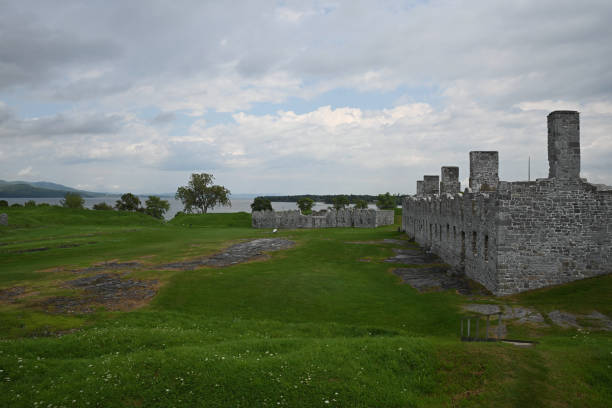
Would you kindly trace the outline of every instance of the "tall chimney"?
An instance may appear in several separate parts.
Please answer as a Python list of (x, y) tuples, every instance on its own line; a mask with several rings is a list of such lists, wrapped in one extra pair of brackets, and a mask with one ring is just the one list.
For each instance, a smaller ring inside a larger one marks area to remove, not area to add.
[(452, 194), (460, 192), (459, 171), (459, 167), (453, 166), (442, 166), (441, 171), (440, 194), (448, 193)]
[(470, 159), (470, 172), (469, 185), (473, 192), (484, 191), (492, 191), (496, 190), (499, 182), (498, 167), (499, 169), (499, 156), (497, 151), (472, 151), (469, 153)]
[(548, 149), (549, 171), (549, 178), (571, 179), (580, 177), (580, 135), (579, 112), (575, 111), (553, 111), (548, 116)]

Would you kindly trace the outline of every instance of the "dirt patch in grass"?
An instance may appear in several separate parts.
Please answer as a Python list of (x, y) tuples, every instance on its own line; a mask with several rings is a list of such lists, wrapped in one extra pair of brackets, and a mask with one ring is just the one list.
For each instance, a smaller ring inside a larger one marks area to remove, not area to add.
[(236, 244), (229, 247), (221, 252), (208, 257), (169, 263), (158, 267), (165, 269), (191, 270), (206, 266), (221, 267), (225, 267), (245, 262), (263, 257), (266, 252), (287, 249), (295, 245), (294, 241), (278, 238), (262, 238)]
[[(98, 307), (103, 307), (108, 310), (128, 310), (145, 305), (155, 296), (160, 285), (157, 280), (139, 280), (126, 278), (126, 273), (140, 269), (191, 270), (205, 266), (224, 267), (263, 258), (267, 252), (290, 248), (296, 244), (292, 241), (278, 238), (253, 240), (232, 245), (221, 252), (208, 257), (194, 259), (159, 265), (142, 262), (147, 257), (143, 257), (138, 261), (129, 261), (121, 262), (116, 259), (94, 264), (89, 267), (77, 269), (71, 269), (55, 267), (43, 270), (49, 272), (69, 271), (78, 274), (89, 275), (57, 284), (57, 286), (69, 289), (74, 289), (78, 292), (73, 296), (52, 296), (32, 304), (54, 314), (84, 314), (94, 312)], [(6, 292), (5, 297), (12, 296), (12, 292)]]
[(471, 295), (472, 291), (467, 279), (459, 276), (455, 276), (448, 273), (448, 268), (437, 266), (432, 266), (428, 267), (406, 268), (395, 268), (392, 273), (401, 278), (402, 282), (410, 285), (420, 292), (429, 292), (443, 290), (455, 290), (459, 293), (465, 295)]
[(36, 305), (51, 313), (58, 314), (81, 314), (93, 312), (96, 308), (101, 306), (108, 310), (129, 310), (144, 305), (154, 297), (160, 284), (157, 280), (144, 280), (122, 279), (121, 275), (113, 273), (102, 273), (65, 282), (64, 287), (76, 289), (80, 292), (77, 296), (54, 296), (41, 301)]
[(26, 291), (26, 287), (24, 286), (16, 286), (9, 288), (0, 290), (0, 302), (13, 302), (18, 298), (23, 295)]

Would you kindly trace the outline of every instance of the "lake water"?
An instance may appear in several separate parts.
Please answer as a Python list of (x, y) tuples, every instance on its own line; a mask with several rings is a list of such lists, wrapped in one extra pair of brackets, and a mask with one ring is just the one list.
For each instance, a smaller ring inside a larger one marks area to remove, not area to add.
[[(231, 199), (232, 207), (216, 207), (208, 212), (216, 213), (251, 212), (250, 204), (253, 202), (253, 199)], [(53, 205), (59, 205), (62, 198), (1, 198), (7, 201), (10, 205), (14, 203), (23, 204), (29, 200), (33, 200), (37, 203), (47, 203)], [(113, 207), (116, 201), (120, 199), (120, 196), (104, 196), (106, 197), (84, 198), (85, 203), (85, 207), (91, 209), (93, 205), (105, 202)], [(165, 215), (165, 219), (172, 219), (176, 213), (183, 210), (183, 206), (180, 200), (177, 200), (172, 197), (161, 197), (170, 203), (170, 209)], [(297, 204), (292, 202), (272, 202), (273, 209), (278, 211), (289, 210), (298, 210)], [(317, 202), (313, 208), (315, 211), (326, 209), (331, 205)], [(148, 196), (139, 196), (143, 206)], [(375, 205), (370, 205), (370, 208), (375, 208)]]

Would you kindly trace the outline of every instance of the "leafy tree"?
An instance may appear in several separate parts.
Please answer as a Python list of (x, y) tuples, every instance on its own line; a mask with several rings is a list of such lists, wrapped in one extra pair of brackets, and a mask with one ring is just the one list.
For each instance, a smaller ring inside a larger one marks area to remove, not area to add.
[(345, 195), (341, 195), (334, 197), (332, 201), (333, 207), (335, 210), (339, 210), (343, 209), (347, 206), (349, 205), (349, 200), (347, 196)]
[(0, 207), (8, 207), (8, 201), (6, 200), (0, 200)]
[(84, 200), (80, 195), (76, 193), (73, 193), (67, 192), (63, 200), (60, 201), (61, 206), (66, 208), (77, 209), (83, 209), (84, 207)]
[(394, 195), (393, 197), (388, 191), (387, 193), (378, 195), (378, 199), (376, 203), (376, 206), (380, 209), (387, 209), (385, 210), (395, 209), (397, 206), (397, 199)]
[(307, 215), (312, 213), (312, 208), (314, 205), (314, 200), (308, 197), (303, 197), (297, 201), (297, 204), (302, 214)]
[(273, 209), (270, 200), (263, 197), (256, 197), (251, 205), (252, 212), (253, 211), (264, 211), (268, 210), (272, 211)]
[(366, 209), (368, 208), (368, 204), (367, 201), (360, 199), (355, 202), (355, 209)]
[(163, 200), (159, 197), (155, 196), (150, 196), (145, 202), (146, 206), (145, 213), (156, 218), (162, 219), (165, 212), (169, 210), (170, 206), (169, 201)]
[(101, 203), (94, 204), (93, 207), (94, 210), (113, 210), (113, 207), (105, 202), (101, 202)]
[(180, 199), (184, 206), (185, 213), (191, 213), (195, 210), (200, 213), (207, 213), (208, 209), (212, 209), (216, 206), (231, 206), (231, 202), (229, 198), (231, 192), (223, 186), (217, 185), (213, 185), (214, 177), (212, 174), (202, 173), (193, 173), (187, 186), (182, 186), (178, 188), (175, 198)]
[(33, 200), (28, 200), (28, 201), (24, 203), (24, 207), (28, 208), (32, 208), (36, 207), (36, 202)]
[(137, 211), (140, 209), (141, 203), (140, 199), (136, 196), (131, 193), (126, 193), (121, 196), (121, 199), (116, 201), (115, 208), (121, 211)]

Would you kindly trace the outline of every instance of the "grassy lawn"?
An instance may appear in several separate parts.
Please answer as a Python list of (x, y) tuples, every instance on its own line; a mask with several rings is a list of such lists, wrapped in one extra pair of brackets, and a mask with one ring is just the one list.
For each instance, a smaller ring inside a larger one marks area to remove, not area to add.
[[(73, 211), (52, 207), (31, 209), (6, 208), (11, 226), (0, 228), (0, 290), (22, 286), (26, 294), (12, 302), (0, 300), (0, 407), (252, 407), (256, 406), (325, 407), (474, 407), (608, 407), (612, 398), (612, 334), (571, 330), (510, 327), (510, 334), (537, 339), (539, 345), (528, 349), (500, 343), (463, 343), (459, 341), (460, 305), (474, 300), (449, 291), (420, 294), (391, 274), (392, 265), (380, 261), (391, 255), (393, 244), (351, 244), (347, 242), (407, 239), (393, 226), (371, 229), (289, 230), (276, 233), (251, 229), (249, 214), (209, 214), (205, 216), (181, 216), (166, 224), (141, 214), (95, 211)], [(150, 303), (130, 311), (110, 311), (100, 308), (90, 314), (48, 314), (36, 301), (49, 296), (76, 293), (61, 283), (77, 277), (74, 270), (107, 261), (137, 261), (145, 265), (128, 277), (159, 280), (159, 291)], [(604, 277), (510, 297), (507, 301), (545, 311), (556, 309), (579, 312), (599, 311), (611, 315), (612, 278)], [(162, 263), (212, 254), (238, 241), (264, 237), (283, 237), (297, 242), (293, 248), (269, 254), (268, 258), (224, 268), (206, 267), (189, 271), (167, 271), (155, 267)]]

